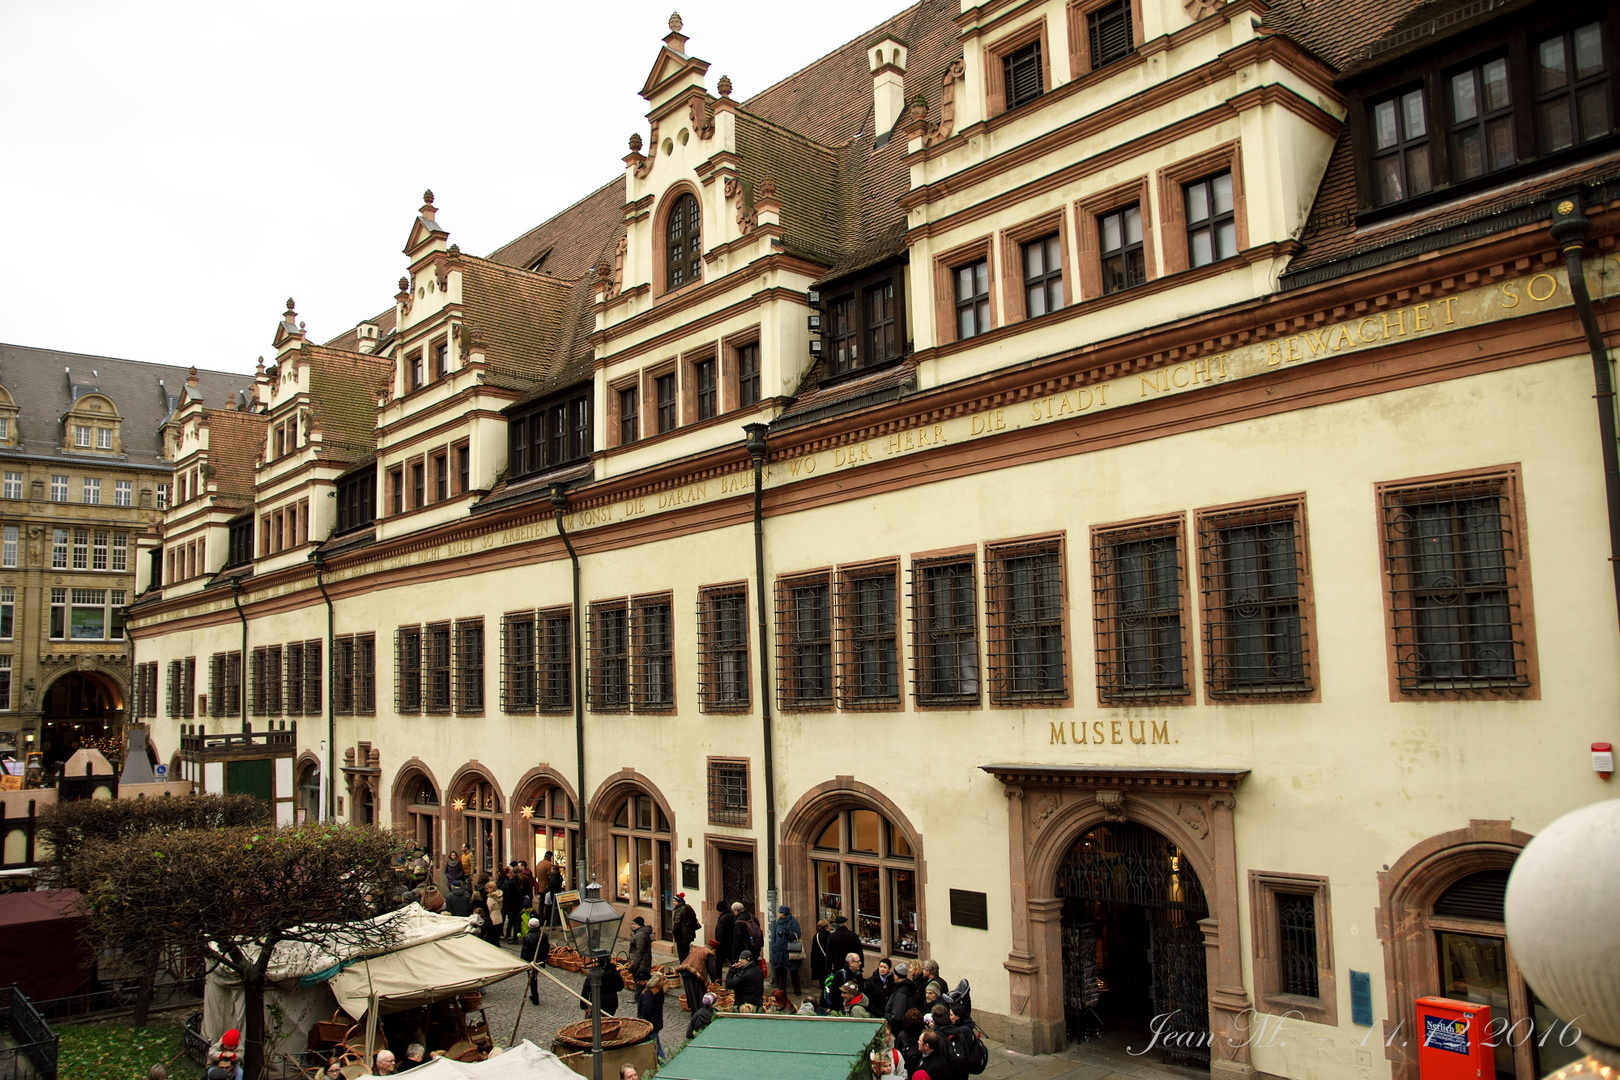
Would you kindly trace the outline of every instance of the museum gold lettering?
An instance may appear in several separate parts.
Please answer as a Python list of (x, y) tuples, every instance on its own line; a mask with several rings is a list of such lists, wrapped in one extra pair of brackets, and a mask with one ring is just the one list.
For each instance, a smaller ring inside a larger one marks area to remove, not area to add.
[(854, 446), (834, 448), (834, 466), (839, 467), (851, 465), (871, 460), (870, 443), (863, 442)]
[(1129, 737), (1131, 742), (1137, 744), (1142, 744), (1146, 742), (1147, 737), (1148, 725), (1146, 721), (1130, 720), (1128, 724)]
[(753, 487), (753, 477), (751, 472), (741, 472), (725, 476), (720, 479), (720, 490), (722, 494), (726, 494), (738, 491), (748, 490)]
[(976, 414), (970, 418), (970, 434), (975, 436), (1005, 430), (1006, 426), (1006, 421), (1003, 409), (995, 409), (984, 413)]
[(790, 474), (796, 477), (802, 474), (806, 475), (813, 474), (816, 469), (816, 460), (813, 456), (806, 455), (788, 459), (787, 463)]
[[(1384, 335), (1385, 340), (1393, 336), (1405, 336), (1404, 309), (1399, 309), (1393, 312), (1387, 312), (1383, 315)], [(1393, 334), (1391, 330), (1391, 320), (1392, 316), (1394, 320)]]
[(1171, 741), (1169, 735), (1169, 726), (1168, 721), (1152, 721), (1152, 741), (1154, 745), (1167, 744)]
[(1049, 745), (1117, 745), (1134, 744), (1169, 745), (1172, 741), (1168, 720), (1069, 721), (1049, 721)]
[(1414, 332), (1423, 332), (1433, 328), (1433, 324), (1430, 318), (1431, 303), (1426, 302), (1413, 306), (1414, 324)]
[(659, 509), (670, 508), (699, 501), (707, 497), (707, 481), (693, 485), (689, 485), (672, 491), (658, 493), (657, 504)]
[[(890, 435), (886, 438), (885, 450), (891, 455), (910, 451), (925, 447), (940, 445), (946, 441), (943, 425), (935, 425), (912, 429)], [(868, 452), (863, 448), (862, 453), (864, 460)]]
[(1452, 308), (1456, 301), (1456, 297), (1445, 297), (1439, 301), (1445, 308), (1445, 313), (1446, 317), (1445, 321), (1447, 325), (1451, 325), (1455, 323), (1455, 318)]
[(646, 513), (647, 508), (646, 501), (642, 496), (625, 500), (620, 504), (622, 515), (627, 518)]
[[(1526, 294), (1531, 299), (1539, 303), (1549, 300), (1556, 293), (1558, 286), (1557, 279), (1550, 274), (1541, 273), (1532, 277), (1526, 285)], [(1538, 283), (1543, 283), (1540, 287), (1538, 296)]]

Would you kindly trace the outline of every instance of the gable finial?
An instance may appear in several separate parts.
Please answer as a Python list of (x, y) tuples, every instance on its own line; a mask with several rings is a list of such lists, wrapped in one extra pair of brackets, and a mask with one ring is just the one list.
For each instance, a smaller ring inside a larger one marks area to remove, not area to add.
[(732, 82), (728, 76), (722, 76), (719, 81), (717, 87), (719, 93), (722, 98), (729, 98), (733, 90), (733, 86)]
[(677, 10), (671, 14), (668, 23), (669, 29), (674, 32), (680, 32), (683, 28), (683, 21)]
[(293, 298), (289, 297), (286, 301), (286, 309), (285, 316), (288, 321), (292, 321), (292, 317), (295, 313), (295, 302)]
[(434, 192), (430, 189), (426, 189), (423, 194), (423, 202), (429, 206), (432, 206), (434, 202)]

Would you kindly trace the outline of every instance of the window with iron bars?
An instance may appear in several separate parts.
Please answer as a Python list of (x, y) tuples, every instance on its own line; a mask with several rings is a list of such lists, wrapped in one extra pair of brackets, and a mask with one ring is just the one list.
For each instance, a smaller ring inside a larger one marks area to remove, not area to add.
[(502, 656), (501, 707), (503, 712), (518, 714), (535, 713), (537, 705), (537, 626), (534, 611), (505, 614), (502, 619)]
[(841, 573), (839, 581), (838, 622), (840, 641), (839, 705), (843, 709), (878, 709), (898, 707), (900, 698), (898, 652), (898, 590), (897, 569), (893, 566), (867, 567)]
[(306, 660), (304, 644), (299, 642), (287, 644), (284, 649), (284, 690), (283, 699), (285, 711), (290, 716), (304, 713), (304, 688), (305, 682), (304, 669)]
[(831, 709), (834, 698), (833, 669), (833, 630), (830, 573), (820, 572), (779, 581), (777, 610), (778, 658), (777, 676), (779, 700), (783, 709)]
[(375, 634), (339, 636), (333, 640), (333, 693), (334, 713), (348, 715), (374, 715), (376, 711), (375, 676)]
[(396, 632), (395, 697), (396, 711), (403, 714), (421, 713), (422, 707), (422, 649), (423, 639), (421, 627), (400, 627)]
[(630, 707), (630, 648), (628, 603), (623, 599), (595, 602), (590, 607), (590, 658), (588, 688), (588, 702), (593, 711), (623, 711)]
[(186, 657), (180, 666), (180, 715), (188, 719), (194, 717), (196, 706), (195, 684), (196, 668), (196, 661), (194, 657)]
[(452, 630), (450, 622), (428, 624), (424, 629), (423, 650), (423, 711), (432, 714), (450, 713), (452, 705), (453, 670)]
[(1214, 697), (1252, 697), (1306, 693), (1313, 689), (1304, 606), (1309, 592), (1301, 503), (1283, 504), (1197, 514), (1207, 691)]
[(354, 711), (355, 689), (353, 676), (354, 656), (354, 642), (351, 635), (334, 638), (332, 655), (333, 711), (339, 715), (352, 715)]
[(568, 606), (539, 611), (537, 621), (537, 636), (538, 702), (540, 711), (546, 713), (564, 713), (573, 710), (573, 632), (572, 611)]
[(1515, 514), (1514, 474), (1414, 486), (1390, 485), (1381, 487), (1385, 558), (1398, 685), (1401, 692), (1519, 692), (1529, 687), (1529, 648), (1520, 593), (1523, 555), (1517, 540), (1521, 532)]
[(710, 758), (708, 764), (708, 821), (712, 825), (748, 826), (750, 813), (748, 766), (746, 760)]
[(747, 608), (748, 600), (746, 583), (705, 587), (699, 591), (697, 614), (699, 630), (699, 708), (706, 713), (739, 712), (748, 710), (750, 703), (749, 641)]
[(260, 646), (253, 650), (251, 666), (252, 686), (252, 711), (255, 716), (280, 716), (282, 711), (282, 646)]
[(454, 702), (455, 711), (461, 715), (481, 714), (484, 710), (484, 623), (481, 619), (457, 620), (454, 626), (455, 643)]
[(1315, 998), (1319, 996), (1316, 911), (1316, 897), (1312, 894), (1277, 893), (1276, 898), (1279, 938), (1279, 991), (1284, 994)]
[(1188, 672), (1189, 661), (1183, 615), (1182, 522), (1178, 520), (1094, 531), (1092, 544), (1097, 676), (1100, 699), (1107, 702), (1179, 699), (1189, 693)]
[(177, 660), (172, 660), (168, 662), (167, 675), (166, 712), (172, 718), (183, 716), (181, 709), (181, 663)]
[(209, 712), (211, 716), (238, 716), (240, 712), (241, 692), (241, 652), (213, 653), (210, 659), (209, 686)]
[(990, 628), (988, 664), (990, 700), (996, 704), (1058, 703), (1068, 699), (1064, 619), (1065, 605), (1061, 542), (1055, 539), (988, 549), (986, 553), (986, 598)]
[(970, 554), (914, 561), (911, 569), (914, 687), (918, 704), (953, 705), (977, 704), (980, 699), (976, 579), (974, 557)]
[(674, 708), (674, 679), (672, 614), (673, 596), (667, 593), (656, 596), (635, 598), (632, 605), (633, 652), (632, 657), (632, 683), (635, 712), (666, 712)]

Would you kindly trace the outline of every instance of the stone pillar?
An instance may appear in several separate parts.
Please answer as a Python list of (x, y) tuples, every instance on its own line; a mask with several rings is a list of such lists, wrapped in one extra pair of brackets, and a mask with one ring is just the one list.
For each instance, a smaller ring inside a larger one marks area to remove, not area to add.
[(1213, 1077), (1248, 1078), (1255, 1075), (1248, 1044), (1252, 1007), (1242, 981), (1241, 935), (1238, 902), (1237, 860), (1235, 852), (1234, 797), (1224, 793), (1210, 796), (1210, 844), (1215, 880), (1205, 884), (1206, 895), (1212, 902), (1212, 918), (1204, 921), (1205, 940), (1207, 953), (1211, 1034), (1211, 1072)]

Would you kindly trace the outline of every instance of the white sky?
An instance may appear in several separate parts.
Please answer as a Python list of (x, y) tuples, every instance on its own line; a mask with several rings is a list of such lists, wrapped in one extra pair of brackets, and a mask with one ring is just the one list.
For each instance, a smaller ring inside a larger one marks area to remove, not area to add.
[(710, 62), (709, 89), (727, 74), (743, 100), (873, 27), (906, 5), (854, 0), (750, 4), (712, 0), (491, 0), (432, 4), (409, 0), (195, 0), (0, 0), (0, 203), (11, 239), (0, 270), (0, 342), (245, 372), (269, 346), (286, 297), (293, 296), (313, 340), (325, 341), (389, 306), (406, 262), (400, 251), (424, 188), (431, 188), (451, 239), (471, 254), (487, 254), (615, 177), (632, 130), (646, 135), (645, 102), (637, 93), (656, 55), (673, 4), (682, 14), (689, 52)]

